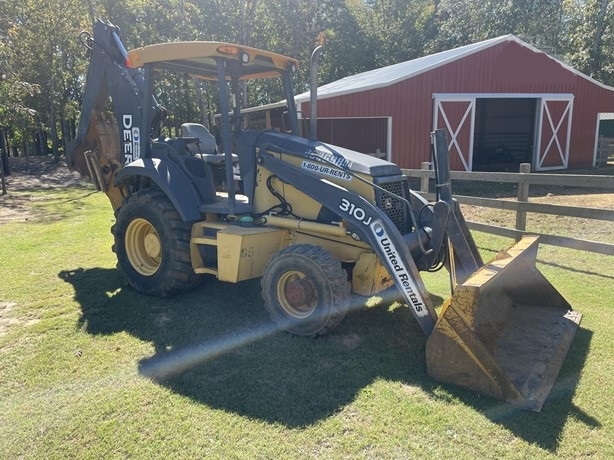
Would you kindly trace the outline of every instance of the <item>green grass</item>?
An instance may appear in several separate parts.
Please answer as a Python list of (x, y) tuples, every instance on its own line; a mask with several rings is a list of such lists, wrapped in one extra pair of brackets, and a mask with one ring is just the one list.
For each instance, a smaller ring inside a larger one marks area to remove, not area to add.
[[(275, 332), (262, 306), (258, 280), (230, 285), (209, 278), (193, 292), (168, 299), (145, 297), (124, 286), (111, 251), (113, 214), (105, 196), (87, 189), (69, 189), (22, 193), (28, 216), (0, 226), (0, 458), (62, 459), (67, 458), (239, 458), (453, 458), (457, 459), (490, 458), (613, 458), (614, 427), (613, 263), (609, 257), (545, 246), (540, 249), (538, 267), (584, 317), (555, 386), (540, 413), (518, 411), (505, 404), (430, 379), (425, 368), (425, 339), (406, 307), (385, 305), (353, 311), (332, 334), (312, 340)], [(447, 275), (443, 273), (424, 274), (425, 282), (439, 303), (447, 294)], [(474, 235), (486, 259), (512, 242), (483, 234)]]

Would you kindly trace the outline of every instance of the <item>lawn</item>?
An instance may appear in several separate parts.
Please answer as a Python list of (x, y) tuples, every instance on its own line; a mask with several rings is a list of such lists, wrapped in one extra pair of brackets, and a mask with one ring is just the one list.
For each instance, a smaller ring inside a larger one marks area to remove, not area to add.
[[(85, 186), (58, 189), (10, 191), (14, 202), (20, 203), (10, 220), (2, 220), (0, 250), (0, 458), (53, 459), (180, 458), (340, 458), (391, 459), (414, 458), (568, 458), (614, 458), (614, 416), (614, 265), (611, 257), (546, 246), (540, 248), (538, 267), (584, 317), (550, 396), (540, 413), (519, 411), (501, 402), (431, 380), (425, 370), (425, 337), (404, 305), (380, 303), (365, 309), (360, 304), (330, 335), (316, 339), (301, 338), (276, 331), (263, 309), (258, 280), (231, 285), (208, 278), (193, 292), (166, 299), (143, 296), (124, 285), (115, 265), (110, 228), (115, 219), (105, 196)], [(486, 260), (512, 242), (476, 232), (475, 237)], [(447, 294), (447, 275), (442, 272), (424, 275), (425, 282), (439, 304)]]

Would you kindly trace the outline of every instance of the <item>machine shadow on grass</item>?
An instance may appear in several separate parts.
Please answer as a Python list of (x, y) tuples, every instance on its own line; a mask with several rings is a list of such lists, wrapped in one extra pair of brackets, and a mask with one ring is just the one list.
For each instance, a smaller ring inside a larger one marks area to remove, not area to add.
[(379, 378), (421, 388), (434, 400), (462, 401), (527, 441), (554, 452), (567, 418), (572, 415), (590, 426), (599, 426), (599, 422), (573, 405), (572, 399), (591, 339), (591, 332), (580, 328), (555, 385), (541, 413), (525, 412), (486, 397), (432, 380), (427, 373), (425, 361), (425, 338), (409, 311), (404, 307), (388, 308), (384, 306), (365, 309), (359, 304), (334, 331), (323, 337), (313, 339), (294, 336), (276, 329), (263, 307), (258, 279), (233, 285), (208, 278), (194, 291), (162, 299), (143, 295), (124, 285), (120, 274), (116, 269), (92, 268), (60, 272), (59, 277), (73, 286), (81, 311), (78, 326), (93, 335), (109, 335), (124, 331), (139, 339), (153, 344), (157, 352), (139, 363), (139, 372), (161, 385), (210, 407), (291, 427), (307, 426), (333, 414), (354, 400), (359, 392)]

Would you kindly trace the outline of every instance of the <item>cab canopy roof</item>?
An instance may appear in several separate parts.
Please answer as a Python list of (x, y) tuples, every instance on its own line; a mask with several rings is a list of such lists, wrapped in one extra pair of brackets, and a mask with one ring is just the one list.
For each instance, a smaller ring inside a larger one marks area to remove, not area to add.
[(250, 47), (221, 42), (195, 41), (187, 42), (172, 42), (151, 45), (129, 51), (127, 60), (130, 67), (138, 68), (150, 64), (156, 69), (165, 69), (174, 72), (187, 73), (195, 77), (210, 80), (218, 80), (217, 60), (226, 60), (226, 79), (233, 73), (242, 80), (273, 77), (279, 76), (280, 72), (284, 71), (295, 72), (298, 68), (298, 60), (282, 55)]

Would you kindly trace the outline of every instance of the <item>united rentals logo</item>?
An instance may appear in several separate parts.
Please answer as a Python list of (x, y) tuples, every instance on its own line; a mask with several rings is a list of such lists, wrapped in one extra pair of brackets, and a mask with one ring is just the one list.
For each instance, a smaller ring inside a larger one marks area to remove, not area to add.
[(420, 295), (414, 280), (409, 271), (398, 254), (383, 225), (381, 220), (376, 220), (369, 226), (376, 237), (379, 246), (386, 256), (386, 262), (396, 280), (398, 285), (402, 288), (402, 293), (417, 316), (422, 317), (428, 314), (424, 301)]

